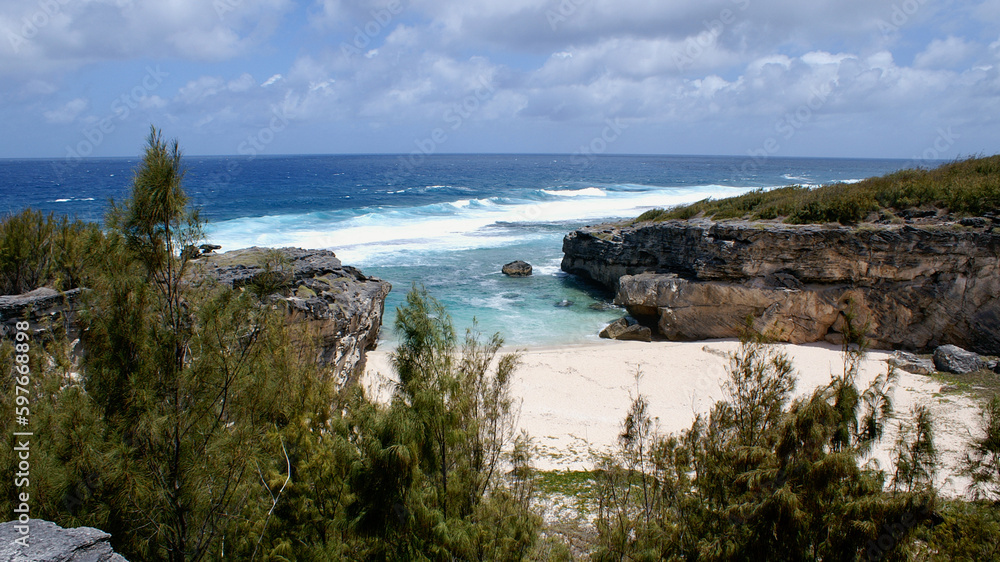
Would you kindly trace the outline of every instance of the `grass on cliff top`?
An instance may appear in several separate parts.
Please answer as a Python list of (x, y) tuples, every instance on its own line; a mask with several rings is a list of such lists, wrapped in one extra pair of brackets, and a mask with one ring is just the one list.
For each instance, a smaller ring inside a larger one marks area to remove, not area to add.
[(856, 224), (881, 211), (898, 212), (909, 209), (942, 209), (959, 216), (975, 216), (1000, 209), (1000, 155), (985, 157), (974, 157), (949, 163), (934, 169), (907, 169), (879, 177), (870, 178), (854, 184), (831, 184), (812, 189), (799, 186), (790, 186), (769, 190), (758, 190), (739, 196), (717, 200), (708, 199), (689, 205), (666, 210), (654, 209), (643, 214), (635, 220), (658, 222), (673, 219), (687, 219), (698, 216), (719, 220), (741, 218), (756, 220), (780, 219), (793, 224), (826, 223)]

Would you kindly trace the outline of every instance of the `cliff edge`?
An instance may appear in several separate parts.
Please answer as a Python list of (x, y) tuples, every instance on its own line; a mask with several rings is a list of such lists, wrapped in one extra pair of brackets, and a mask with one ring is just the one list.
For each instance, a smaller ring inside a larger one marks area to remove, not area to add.
[(357, 379), (364, 371), (367, 351), (375, 349), (383, 319), (385, 299), (391, 289), (391, 284), (378, 278), (366, 276), (356, 268), (343, 265), (332, 251), (289, 248), (273, 250), (254, 247), (217, 254), (205, 255), (196, 260), (198, 273), (235, 287), (265, 287), (271, 301), (285, 306), (294, 322), (305, 322), (319, 339), (320, 356), (316, 359), (322, 364), (334, 366), (343, 377), (339, 384), (347, 384)]
[(633, 226), (599, 225), (573, 231), (564, 238), (562, 269), (602, 284), (616, 293), (616, 300), (634, 316), (655, 327), (668, 340), (691, 340), (737, 336), (747, 317), (753, 317), (756, 330), (771, 331), (781, 341), (800, 343), (824, 340), (840, 343), (846, 314), (853, 312), (860, 321), (867, 321), (873, 346), (921, 351), (949, 343), (985, 354), (1000, 355), (1000, 235), (991, 228), (968, 228), (951, 223), (922, 226), (865, 224), (860, 226), (792, 225), (774, 222), (720, 221), (693, 219), (638, 224)]

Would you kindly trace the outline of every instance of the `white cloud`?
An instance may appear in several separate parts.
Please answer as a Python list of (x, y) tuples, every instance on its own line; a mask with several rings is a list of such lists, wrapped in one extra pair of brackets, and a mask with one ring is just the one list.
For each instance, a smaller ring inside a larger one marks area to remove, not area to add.
[(274, 74), (261, 84), (261, 87), (265, 87), (270, 86), (274, 84), (283, 79), (282, 74)]
[(89, 103), (86, 99), (78, 98), (68, 102), (60, 107), (53, 110), (43, 112), (43, 115), (48, 123), (63, 124), (72, 123), (79, 115), (87, 109)]
[(942, 68), (953, 67), (964, 62), (972, 56), (977, 48), (975, 44), (968, 42), (962, 38), (951, 36), (943, 40), (939, 39), (933, 40), (924, 51), (916, 55), (913, 65), (918, 68)]

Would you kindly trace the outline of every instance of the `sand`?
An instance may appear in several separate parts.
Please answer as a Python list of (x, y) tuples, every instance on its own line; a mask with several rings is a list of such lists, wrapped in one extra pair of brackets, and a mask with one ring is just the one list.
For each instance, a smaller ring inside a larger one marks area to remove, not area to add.
[[(722, 386), (727, 377), (728, 354), (738, 348), (737, 340), (717, 340), (698, 342), (623, 342), (602, 340), (588, 344), (520, 349), (522, 361), (513, 384), (513, 393), (521, 401), (520, 426), (529, 432), (538, 451), (534, 464), (540, 470), (588, 470), (594, 467), (594, 454), (613, 451), (622, 421), (634, 395), (643, 393), (662, 433), (677, 432), (689, 427), (696, 414), (708, 412), (715, 401), (723, 397)], [(926, 404), (934, 417), (941, 466), (935, 482), (943, 496), (965, 495), (968, 480), (956, 474), (971, 434), (979, 429), (978, 406), (972, 398), (957, 394), (941, 394), (941, 384), (930, 377), (898, 371), (899, 379), (892, 392), (896, 414), (883, 440), (869, 460), (891, 473), (893, 448), (901, 422), (908, 423), (913, 404)], [(838, 346), (819, 344), (779, 345), (792, 359), (798, 375), (795, 396), (809, 395), (816, 387), (830, 382), (832, 373), (842, 373), (843, 360)], [(368, 390), (384, 400), (388, 395), (392, 371), (388, 362), (389, 351), (382, 349), (368, 354), (368, 369), (363, 381)], [(878, 374), (886, 372), (888, 352), (874, 351), (869, 353), (859, 375), (859, 387), (865, 388)]]

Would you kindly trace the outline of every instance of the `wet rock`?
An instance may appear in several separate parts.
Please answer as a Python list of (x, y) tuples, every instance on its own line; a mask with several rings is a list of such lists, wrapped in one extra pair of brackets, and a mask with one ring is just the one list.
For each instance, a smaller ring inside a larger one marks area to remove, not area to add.
[(532, 266), (526, 262), (519, 260), (505, 264), (502, 268), (502, 273), (511, 277), (526, 277), (532, 275)]
[(553, 306), (558, 307), (566, 308), (571, 307), (576, 303), (572, 302), (574, 301), (566, 300), (565, 299), (558, 302)]

